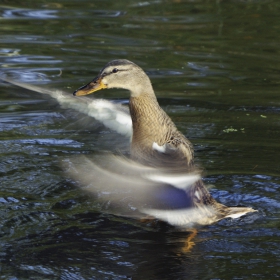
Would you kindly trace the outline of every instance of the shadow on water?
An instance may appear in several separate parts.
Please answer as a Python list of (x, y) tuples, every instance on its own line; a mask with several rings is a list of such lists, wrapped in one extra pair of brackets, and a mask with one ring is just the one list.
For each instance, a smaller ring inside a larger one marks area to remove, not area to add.
[[(279, 217), (280, 202), (279, 119), (279, 6), (278, 1), (217, 1), (206, 3), (199, 1), (96, 1), (59, 1), (55, 3), (42, 0), (22, 4), (17, 1), (9, 1), (9, 5), (0, 4), (0, 74), (18, 81), (63, 90), (69, 92), (90, 81), (108, 61), (117, 58), (127, 58), (140, 65), (151, 77), (160, 104), (172, 118), (178, 127), (194, 144), (197, 162), (205, 169), (204, 179), (215, 199), (229, 206), (250, 206), (259, 211), (236, 220), (228, 219), (207, 227), (201, 228), (193, 240), (195, 245), (188, 253), (183, 250), (189, 233), (158, 222), (146, 223), (110, 214), (104, 210), (108, 207), (86, 193), (62, 173), (60, 160), (79, 154), (93, 154), (99, 151), (128, 151), (129, 140), (107, 129), (95, 120), (68, 108), (63, 108), (52, 98), (0, 82), (0, 197), (1, 279), (270, 279), (279, 277)], [(129, 95), (122, 90), (100, 91), (99, 97), (127, 104)]]

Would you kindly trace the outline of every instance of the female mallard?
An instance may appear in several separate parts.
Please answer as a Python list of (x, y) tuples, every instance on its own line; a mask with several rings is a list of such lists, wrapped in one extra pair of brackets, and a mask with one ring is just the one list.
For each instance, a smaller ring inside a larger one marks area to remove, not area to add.
[[(167, 114), (162, 110), (158, 103), (149, 78), (141, 68), (128, 60), (121, 59), (109, 62), (100, 72), (98, 76), (86, 85), (81, 87), (73, 93), (76, 96), (86, 95), (99, 90), (109, 88), (122, 88), (130, 91), (130, 99), (129, 106), (133, 127), (133, 132), (131, 144), (131, 155), (132, 159), (146, 166), (148, 166), (169, 172), (178, 177), (182, 176), (182, 172), (191, 172), (195, 170), (193, 159), (193, 149), (191, 144), (181, 132), (179, 132), (174, 124)], [(173, 225), (188, 226), (194, 227), (194, 223), (201, 225), (210, 224), (227, 217), (236, 218), (241, 216), (249, 212), (254, 212), (253, 208), (239, 207), (228, 207), (217, 202), (210, 194), (200, 178), (191, 183), (186, 183), (183, 187), (177, 186), (162, 176), (163, 179), (154, 179), (158, 182), (161, 181), (165, 183), (165, 191), (167, 186), (178, 192), (178, 195), (172, 196), (172, 209), (176, 208), (175, 212), (169, 209), (152, 209), (143, 211), (157, 218), (167, 221)], [(194, 214), (196, 218), (190, 216), (190, 211), (195, 210)], [(178, 199), (179, 208), (174, 201), (174, 197)], [(185, 201), (184, 207), (181, 201), (183, 196)], [(169, 195), (164, 195), (165, 199)], [(184, 193), (182, 196), (182, 188)]]

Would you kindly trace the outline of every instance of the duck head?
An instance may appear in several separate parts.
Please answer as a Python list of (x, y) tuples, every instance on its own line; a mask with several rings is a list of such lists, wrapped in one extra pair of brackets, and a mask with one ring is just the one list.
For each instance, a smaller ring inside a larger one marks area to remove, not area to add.
[(76, 90), (73, 94), (75, 96), (80, 96), (89, 94), (97, 91), (102, 89), (119, 88), (126, 89), (130, 91), (132, 97), (137, 97), (142, 93), (146, 93), (153, 92), (152, 86), (149, 78), (141, 68), (129, 60), (121, 59), (110, 61), (100, 72), (99, 75), (90, 82)]

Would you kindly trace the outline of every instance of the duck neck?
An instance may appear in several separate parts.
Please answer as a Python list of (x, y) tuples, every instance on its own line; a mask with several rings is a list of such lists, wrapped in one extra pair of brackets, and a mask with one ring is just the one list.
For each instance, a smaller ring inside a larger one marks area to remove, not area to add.
[(148, 93), (143, 93), (135, 97), (131, 96), (129, 105), (131, 117), (132, 117), (133, 129), (135, 125), (137, 129), (138, 126), (145, 125), (151, 125), (155, 122), (156, 124), (163, 112), (159, 105), (157, 100), (154, 94)]
[(147, 93), (142, 93), (136, 97), (130, 96), (130, 102), (129, 107), (132, 120), (133, 128), (133, 134), (131, 146), (131, 151), (133, 154), (133, 150), (142, 149), (148, 152), (152, 149), (153, 143), (157, 143), (157, 144), (162, 146), (168, 132), (168, 127), (165, 123), (173, 124), (169, 117), (167, 115), (161, 108), (159, 105), (154, 92), (149, 92)]

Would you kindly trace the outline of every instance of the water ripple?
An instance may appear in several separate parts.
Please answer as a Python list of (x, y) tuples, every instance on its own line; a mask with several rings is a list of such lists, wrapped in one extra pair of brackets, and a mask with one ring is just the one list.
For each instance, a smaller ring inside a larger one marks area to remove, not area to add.
[(53, 19), (59, 17), (55, 14), (57, 14), (57, 11), (55, 10), (42, 10), (22, 9), (15, 9), (17, 8), (12, 9), (2, 8), (2, 11), (0, 11), (0, 17), (7, 19), (19, 19), (23, 18), (44, 19)]

